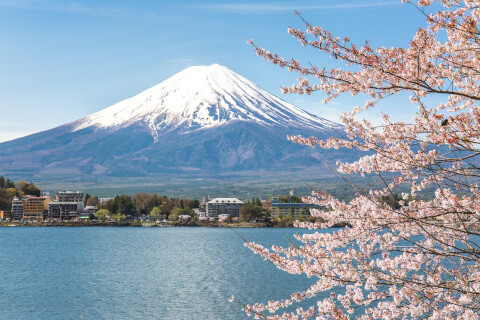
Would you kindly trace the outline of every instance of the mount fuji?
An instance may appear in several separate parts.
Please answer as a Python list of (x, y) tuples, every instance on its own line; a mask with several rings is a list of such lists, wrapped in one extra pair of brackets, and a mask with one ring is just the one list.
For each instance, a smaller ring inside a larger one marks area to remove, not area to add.
[(0, 144), (0, 174), (28, 179), (41, 179), (48, 176), (58, 179), (70, 180), (76, 177), (142, 177), (165, 173), (196, 175), (208, 175), (222, 173), (262, 172), (303, 169), (319, 163), (319, 158), (333, 161), (345, 157), (345, 152), (311, 149), (291, 142), (286, 139), (287, 134), (313, 135), (323, 137), (342, 134), (343, 130), (341, 125), (311, 114), (274, 96), (226, 67), (215, 64), (210, 66), (195, 66), (186, 69), (157, 85), (123, 101), (73, 122), (42, 132)]

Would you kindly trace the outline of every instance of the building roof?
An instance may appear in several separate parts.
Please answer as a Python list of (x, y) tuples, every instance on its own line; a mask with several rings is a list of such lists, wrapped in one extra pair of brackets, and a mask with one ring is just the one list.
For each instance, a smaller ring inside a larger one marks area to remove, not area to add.
[(51, 201), (53, 202), (48, 202), (49, 205), (78, 205), (79, 202), (67, 202), (55, 201)]
[(207, 204), (219, 204), (224, 203), (229, 204), (243, 204), (245, 203), (236, 198), (215, 198), (215, 199), (208, 201)]
[(21, 200), (24, 201), (33, 201), (42, 200), (46, 200), (50, 197), (46, 196), (41, 196), (39, 197), (35, 196), (31, 196), (27, 195), (26, 197)]
[(272, 201), (272, 207), (285, 208), (319, 208), (320, 206), (310, 203), (273, 203)]

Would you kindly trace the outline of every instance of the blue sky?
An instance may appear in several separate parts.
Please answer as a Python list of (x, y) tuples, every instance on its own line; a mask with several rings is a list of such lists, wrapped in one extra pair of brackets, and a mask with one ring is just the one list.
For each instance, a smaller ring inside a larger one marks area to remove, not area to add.
[[(287, 58), (295, 57), (305, 62), (309, 61), (319, 66), (339, 66), (335, 61), (309, 48), (304, 48), (286, 32), (288, 26), (302, 28), (302, 22), (292, 13), (296, 8), (313, 24), (319, 25), (342, 37), (348, 35), (352, 40), (361, 43), (368, 38), (374, 46), (406, 46), (417, 28), (425, 25), (424, 18), (410, 5), (401, 4), (401, 0), (344, 0), (288, 1), (235, 1), (88, 0), (82, 1), (38, 0), (0, 0), (0, 142), (28, 134), (49, 129), (77, 119), (107, 107), (159, 83), (185, 68), (194, 65), (222, 64), (256, 83), (263, 88), (308, 111), (333, 120), (343, 111), (350, 110), (353, 105), (362, 104), (363, 98), (345, 96), (327, 105), (321, 104), (322, 94), (315, 94), (311, 96), (281, 95), (280, 85), (294, 83), (298, 76), (270, 64), (256, 55), (246, 41), (253, 38), (256, 43)], [(407, 120), (416, 112), (405, 97), (390, 99), (382, 108), (395, 117)]]

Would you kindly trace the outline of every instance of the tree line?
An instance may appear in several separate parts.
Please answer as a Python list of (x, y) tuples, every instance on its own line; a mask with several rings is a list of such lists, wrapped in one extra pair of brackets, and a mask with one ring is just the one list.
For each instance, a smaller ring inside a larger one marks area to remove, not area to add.
[(0, 176), (0, 210), (10, 210), (12, 201), (15, 196), (21, 198), (28, 195), (33, 196), (40, 196), (41, 192), (39, 188), (32, 182), (29, 183), (23, 180), (15, 182), (12, 180), (3, 176)]
[(259, 198), (252, 198), (252, 200), (247, 202), (245, 205), (240, 208), (239, 213), (239, 221), (248, 221), (266, 218), (269, 215), (267, 209), (263, 207), (261, 202)]
[(97, 196), (92, 196), (87, 193), (85, 197), (85, 206), (96, 206), (99, 211), (100, 215), (117, 215), (137, 217), (143, 215), (150, 217), (152, 219), (172, 219), (176, 220), (180, 215), (188, 215), (193, 216), (193, 208), (199, 208), (200, 202), (197, 200), (175, 198), (158, 195), (154, 193), (137, 193), (131, 196), (127, 195), (123, 195), (115, 196), (113, 199), (100, 204)]

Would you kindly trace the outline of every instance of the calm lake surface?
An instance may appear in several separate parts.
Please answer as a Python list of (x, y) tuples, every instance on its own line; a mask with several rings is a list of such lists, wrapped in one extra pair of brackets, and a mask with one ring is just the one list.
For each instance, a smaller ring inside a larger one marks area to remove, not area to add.
[[(243, 240), (230, 229), (217, 228), (36, 228), (15, 227), (11, 228), (0, 228), (0, 264), (1, 276), (0, 287), (1, 319), (249, 319), (236, 303), (227, 302), (232, 294), (244, 303), (265, 302), (271, 299), (288, 298), (293, 291), (304, 289), (315, 280), (282, 272), (243, 246)], [(235, 229), (247, 239), (268, 246), (275, 244), (288, 245), (287, 235), (312, 231), (297, 229)]]

